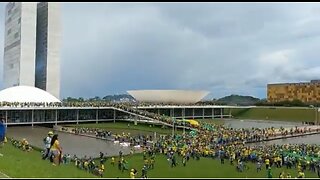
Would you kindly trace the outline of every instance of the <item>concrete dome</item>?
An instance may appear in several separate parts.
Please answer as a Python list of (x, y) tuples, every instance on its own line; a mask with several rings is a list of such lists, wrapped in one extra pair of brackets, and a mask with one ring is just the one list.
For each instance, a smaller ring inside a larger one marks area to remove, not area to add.
[(203, 91), (183, 90), (129, 90), (131, 91), (126, 91), (137, 100), (141, 102), (165, 103), (175, 103), (179, 104), (188, 103), (194, 103), (198, 102), (202, 99), (207, 95), (209, 94), (209, 91)]
[(47, 103), (54, 102), (61, 102), (61, 101), (49, 93), (41, 89), (35, 87), (27, 86), (14, 86), (0, 91), (0, 102), (22, 102), (20, 103), (29, 102), (37, 103), (44, 102), (49, 102)]

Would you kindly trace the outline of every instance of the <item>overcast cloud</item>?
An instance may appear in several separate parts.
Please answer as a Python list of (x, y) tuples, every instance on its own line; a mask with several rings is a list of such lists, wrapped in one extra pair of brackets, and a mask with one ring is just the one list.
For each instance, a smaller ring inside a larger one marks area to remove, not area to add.
[[(252, 95), (261, 98), (266, 98), (266, 83), (310, 81), (312, 79), (320, 79), (320, 3), (314, 3), (148, 3), (64, 3), (61, 8), (62, 17), (63, 35), (61, 55), (61, 97), (89, 97), (120, 93), (133, 89), (175, 89), (208, 90), (212, 93), (208, 97), (220, 97), (232, 94)], [(5, 3), (0, 3), (0, 38), (1, 57), (3, 57), (4, 17)], [(2, 74), (2, 59), (0, 73)]]

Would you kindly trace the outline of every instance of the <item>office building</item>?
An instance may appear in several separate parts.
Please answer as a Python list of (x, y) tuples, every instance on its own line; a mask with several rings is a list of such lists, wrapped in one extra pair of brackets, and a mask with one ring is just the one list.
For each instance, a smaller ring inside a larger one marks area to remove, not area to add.
[(46, 2), (34, 3), (11, 2), (7, 4), (5, 12), (5, 35), (3, 76), (4, 88), (21, 85), (30, 86), (35, 86), (48, 92), (56, 97), (60, 98), (60, 45), (61, 39), (60, 8), (58, 3), (48, 3)]
[(267, 101), (272, 103), (276, 102), (287, 101), (299, 100), (305, 103), (319, 103), (320, 101), (320, 80), (311, 80), (310, 82), (290, 83), (268, 84), (267, 87)]

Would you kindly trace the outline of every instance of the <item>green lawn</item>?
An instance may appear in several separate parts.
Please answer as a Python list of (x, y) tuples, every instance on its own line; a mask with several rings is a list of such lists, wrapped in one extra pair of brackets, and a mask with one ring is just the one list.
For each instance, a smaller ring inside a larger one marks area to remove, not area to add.
[[(105, 129), (110, 131), (114, 133), (131, 132), (129, 133), (133, 135), (142, 134), (146, 134), (153, 135), (155, 131), (158, 134), (171, 134), (173, 129), (169, 127), (165, 127), (165, 129), (161, 128), (161, 126), (139, 123), (135, 126), (133, 122), (114, 122), (116, 123), (110, 122), (106, 122), (108, 123), (87, 123), (75, 125), (69, 125), (67, 126), (76, 127), (81, 127), (98, 128)], [(177, 133), (181, 133), (184, 131), (180, 129), (179, 129), (175, 132)], [(128, 124), (130, 124), (129, 128)]]
[(20, 178), (24, 177), (28, 178), (37, 177), (51, 178), (55, 177), (59, 178), (66, 177), (74, 178), (79, 177), (85, 177), (89, 178), (94, 176), (86, 172), (81, 171), (72, 165), (68, 165), (54, 166), (49, 162), (41, 159), (41, 153), (35, 150), (30, 152), (25, 152), (15, 147), (9, 142), (4, 145), (4, 147), (0, 148), (0, 153), (4, 155), (0, 157), (0, 171), (4, 173), (10, 177)]
[[(186, 167), (182, 167), (181, 158), (178, 158), (179, 166), (172, 168), (164, 155), (157, 155), (156, 160), (155, 169), (148, 171), (148, 176), (154, 178), (192, 178), (213, 178), (211, 177), (220, 178), (245, 178), (250, 177), (265, 178), (267, 177), (267, 173), (265, 169), (258, 173), (256, 171), (255, 165), (249, 162), (249, 169), (242, 173), (236, 171), (236, 166), (229, 165), (231, 164), (226, 159), (225, 164), (220, 164), (220, 161), (216, 159), (206, 158), (202, 158), (198, 161), (192, 159), (188, 162)], [(122, 173), (118, 170), (116, 164), (114, 168), (107, 161), (106, 168), (105, 177), (129, 177), (129, 172)], [(142, 156), (140, 155), (134, 155), (125, 159), (129, 161), (130, 168), (136, 168), (141, 176), (141, 169), (143, 165)], [(289, 172), (293, 177), (297, 176), (297, 172), (295, 169), (289, 170), (285, 168), (279, 168), (272, 167), (273, 177), (278, 177), (281, 171)], [(306, 172), (306, 177), (318, 177), (315, 173)]]
[[(58, 178), (63, 177), (77, 178), (82, 177), (96, 177), (82, 170), (78, 169), (72, 164), (56, 166), (51, 165), (48, 161), (45, 161), (40, 158), (40, 152), (36, 151), (30, 152), (25, 152), (12, 146), (10, 143), (7, 143), (0, 151), (4, 156), (0, 157), (0, 171), (11, 177), (19, 178), (20, 177), (43, 177), (47, 178), (54, 177)], [(258, 173), (255, 170), (255, 165), (249, 163), (249, 170), (241, 173), (236, 171), (235, 166), (231, 166), (227, 160), (224, 165), (221, 165), (219, 160), (207, 158), (202, 158), (198, 161), (192, 159), (188, 162), (186, 167), (181, 166), (181, 158), (177, 158), (179, 164), (176, 168), (171, 168), (165, 156), (157, 154), (155, 162), (155, 169), (148, 171), (148, 178), (161, 178), (159, 177), (167, 178), (171, 177), (176, 178), (198, 177), (199, 178), (222, 177), (226, 178), (237, 177), (241, 178), (252, 177), (266, 177), (266, 172), (264, 169)], [(111, 177), (115, 178), (118, 177), (129, 178), (129, 171), (122, 173), (117, 169), (117, 164), (113, 167), (110, 163), (110, 159), (108, 159), (105, 165), (105, 170), (104, 177)], [(129, 168), (136, 168), (139, 173), (138, 177), (140, 177), (143, 164), (142, 155), (140, 154), (129, 156), (124, 157), (129, 163)], [(280, 169), (274, 168), (272, 170), (274, 177), (278, 177), (279, 173), (283, 170), (290, 173), (294, 178), (297, 174), (296, 170), (288, 170), (284, 168)], [(317, 177), (315, 173), (306, 172), (306, 177)]]
[(0, 178), (7, 178), (10, 177), (6, 175), (0, 172)]
[(232, 109), (232, 114), (235, 118), (240, 119), (250, 119), (265, 120), (269, 120), (299, 122), (304, 122), (302, 121), (310, 122), (314, 122), (315, 120), (315, 110), (313, 109), (304, 109), (284, 108), (253, 108), (249, 109)]

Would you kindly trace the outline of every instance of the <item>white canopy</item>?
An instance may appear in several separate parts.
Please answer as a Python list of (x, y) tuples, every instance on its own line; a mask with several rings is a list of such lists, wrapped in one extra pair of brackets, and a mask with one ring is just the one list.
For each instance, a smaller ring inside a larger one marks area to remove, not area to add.
[(38, 103), (42, 102), (46, 103), (55, 102), (61, 102), (61, 101), (49, 93), (41, 89), (35, 87), (27, 86), (14, 86), (0, 91), (0, 102), (19, 102), (23, 103), (26, 102)]

